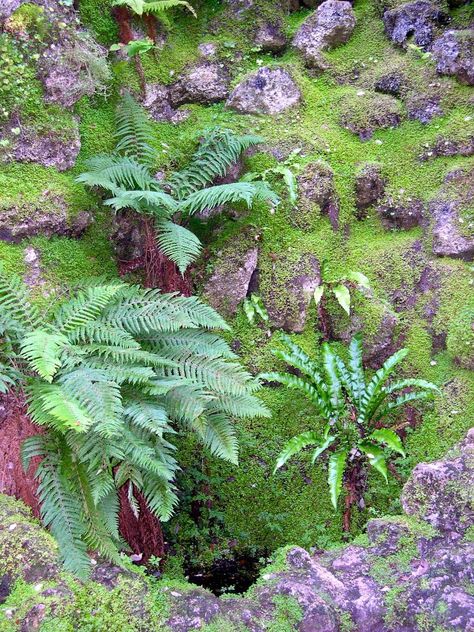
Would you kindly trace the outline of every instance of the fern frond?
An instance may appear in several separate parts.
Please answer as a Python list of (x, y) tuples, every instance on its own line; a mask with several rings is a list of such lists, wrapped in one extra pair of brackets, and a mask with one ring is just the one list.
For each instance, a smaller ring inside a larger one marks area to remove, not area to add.
[(42, 329), (36, 329), (26, 335), (21, 344), (21, 354), (29, 363), (32, 369), (38, 373), (45, 381), (51, 383), (55, 374), (61, 365), (61, 353), (65, 347), (69, 344), (67, 337), (59, 333), (52, 333)]
[(255, 199), (264, 199), (277, 203), (279, 199), (274, 192), (268, 187), (262, 183), (258, 183), (236, 182), (236, 183), (217, 185), (200, 190), (190, 194), (180, 205), (180, 210), (185, 213), (191, 215), (202, 211), (206, 209), (211, 209), (231, 203), (245, 202), (250, 209)]
[(234, 464), (238, 464), (238, 446), (234, 427), (232, 422), (228, 416), (221, 412), (216, 412), (212, 413), (207, 413), (196, 418), (192, 424), (193, 429), (206, 447), (215, 455)]
[(278, 382), (292, 389), (302, 391), (316, 406), (320, 413), (329, 418), (333, 417), (334, 413), (329, 403), (321, 397), (317, 389), (308, 382), (294, 375), (274, 372), (259, 374), (259, 379), (271, 382)]
[(270, 417), (271, 414), (269, 410), (257, 397), (250, 395), (231, 396), (219, 395), (210, 402), (206, 408), (210, 411), (222, 411), (236, 418)]
[(103, 204), (113, 207), (116, 211), (128, 208), (134, 209), (139, 212), (149, 214), (161, 219), (169, 217), (174, 213), (178, 211), (178, 206), (174, 199), (168, 194), (162, 191), (154, 190), (138, 190), (136, 191), (121, 191), (113, 197), (108, 199)]
[(170, 221), (162, 221), (156, 222), (155, 227), (157, 232), (156, 236), (157, 242), (162, 252), (176, 264), (180, 272), (183, 274), (187, 268), (200, 254), (202, 247), (200, 240), (191, 231), (180, 225)]
[(155, 0), (153, 1), (146, 1), (144, 5), (144, 13), (150, 13), (154, 15), (158, 15), (163, 12), (173, 8), (181, 6), (185, 8), (195, 16), (193, 17), (198, 17), (193, 7), (185, 0)]
[(90, 187), (100, 187), (110, 192), (114, 195), (118, 195), (126, 190), (152, 190), (157, 187), (157, 183), (150, 174), (147, 168), (132, 157), (113, 155), (102, 155), (89, 159), (86, 163), (87, 171), (79, 175), (76, 179), (77, 182), (82, 183)]
[(68, 429), (72, 429), (78, 432), (84, 432), (93, 425), (94, 420), (82, 406), (79, 401), (68, 393), (57, 384), (32, 383), (28, 388), (27, 392), (28, 404), (28, 412), (33, 421), (39, 425), (46, 425), (51, 426), (59, 431), (64, 431)]
[(153, 164), (156, 157), (156, 153), (149, 143), (150, 139), (153, 138), (153, 128), (149, 119), (143, 107), (139, 105), (131, 95), (127, 92), (123, 96), (118, 105), (116, 111), (116, 136), (117, 140), (116, 151), (126, 156), (132, 157), (138, 162), (150, 168)]
[(96, 320), (102, 311), (113, 299), (124, 285), (118, 282), (90, 287), (83, 291), (78, 292), (76, 296), (61, 306), (55, 315), (55, 324), (61, 333), (66, 335), (77, 328), (81, 328), (88, 323)]
[(141, 490), (146, 500), (150, 511), (158, 517), (161, 521), (165, 522), (171, 518), (174, 509), (178, 502), (178, 498), (173, 486), (166, 484), (160, 479), (147, 479), (144, 482)]
[(238, 161), (242, 153), (251, 146), (263, 142), (263, 138), (252, 135), (237, 135), (231, 131), (223, 128), (216, 127), (205, 132), (202, 142), (192, 157), (188, 166), (171, 177), (168, 182), (177, 198), (183, 200), (192, 193), (203, 188), (214, 181), (218, 177), (226, 174), (230, 166)]
[(191, 354), (208, 356), (209, 357), (221, 357), (229, 359), (237, 359), (236, 355), (231, 349), (226, 341), (217, 335), (210, 332), (197, 329), (186, 329), (175, 332), (165, 333), (160, 333), (152, 338), (153, 347), (158, 353), (163, 355), (167, 358), (176, 362), (186, 357)]
[(3, 318), (8, 319), (9, 323), (9, 328), (15, 328), (18, 332), (20, 337), (21, 332), (28, 331), (38, 326), (40, 322), (40, 315), (36, 307), (31, 304), (29, 298), (29, 292), (27, 287), (19, 277), (15, 275), (8, 276), (5, 272), (0, 264), (0, 311)]

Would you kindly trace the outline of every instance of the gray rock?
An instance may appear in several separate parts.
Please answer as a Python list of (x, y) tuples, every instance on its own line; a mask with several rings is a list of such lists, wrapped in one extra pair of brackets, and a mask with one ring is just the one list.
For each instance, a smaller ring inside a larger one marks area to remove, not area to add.
[(424, 210), (423, 203), (419, 200), (396, 200), (388, 196), (377, 208), (377, 211), (385, 228), (390, 229), (408, 230), (420, 224), (423, 219)]
[(417, 120), (425, 124), (429, 123), (434, 117), (443, 115), (443, 112), (440, 106), (440, 98), (431, 96), (419, 95), (408, 100), (406, 104), (409, 119)]
[(227, 107), (241, 113), (264, 114), (274, 115), (298, 104), (301, 99), (301, 92), (289, 73), (283, 68), (263, 67), (242, 81), (231, 93), (226, 103)]
[(374, 87), (376, 91), (382, 93), (387, 94), (398, 97), (407, 86), (407, 81), (405, 77), (402, 73), (397, 72), (393, 72), (386, 75), (381, 76), (376, 82)]
[(293, 42), (294, 47), (302, 53), (306, 64), (310, 67), (320, 68), (321, 60), (321, 52), (347, 42), (351, 35), (356, 23), (355, 15), (350, 2), (338, 0), (327, 0), (318, 7), (316, 11), (305, 20), (295, 35)]
[(434, 219), (433, 236), (433, 253), (439, 256), (448, 256), (463, 259), (471, 262), (474, 258), (474, 237), (471, 230), (471, 236), (461, 233), (460, 215), (459, 213), (460, 207), (458, 201), (441, 200), (433, 202), (430, 206), (430, 211)]
[(142, 101), (143, 108), (147, 109), (153, 119), (160, 122), (165, 121), (176, 124), (188, 118), (189, 112), (185, 110), (177, 110), (171, 105), (170, 92), (171, 88), (167, 85), (155, 83), (157, 84), (147, 84), (145, 97)]
[(7, 160), (14, 160), (20, 162), (34, 162), (47, 167), (54, 167), (59, 171), (64, 171), (73, 167), (81, 146), (78, 122), (74, 121), (69, 130), (50, 130), (46, 133), (41, 133), (32, 126), (23, 125), (17, 120), (14, 126), (21, 130), (19, 136), (9, 135), (7, 130), (4, 136), (9, 136), (12, 146), (7, 155)]
[[(242, 249), (242, 244), (240, 239), (238, 245), (234, 240), (219, 253), (212, 275), (206, 285), (204, 291), (205, 299), (218, 311), (228, 317), (235, 314), (241, 301), (247, 296), (252, 276), (257, 268), (258, 258), (258, 248), (254, 246), (247, 249)], [(252, 241), (243, 239), (245, 243), (250, 245)]]
[(47, 102), (56, 103), (64, 107), (70, 107), (82, 97), (97, 94), (105, 94), (111, 75), (107, 60), (107, 50), (99, 45), (85, 32), (78, 32), (74, 37), (59, 44), (54, 43), (45, 50), (38, 64), (38, 75), (44, 86), (45, 98)]
[(262, 288), (261, 293), (263, 301), (266, 307), (272, 324), (277, 328), (285, 329), (286, 331), (298, 333), (303, 331), (308, 315), (308, 311), (313, 292), (320, 283), (320, 269), (318, 260), (312, 254), (304, 254), (295, 263), (283, 255), (273, 264), (269, 279), (265, 285), (267, 289)]
[(41, 207), (41, 197), (36, 206), (27, 208), (25, 213), (23, 209), (14, 207), (2, 209), (0, 215), (0, 240), (16, 243), (25, 238), (39, 235), (50, 236), (56, 235), (60, 236), (79, 237), (92, 222), (92, 217), (88, 212), (84, 211), (72, 217), (68, 217), (68, 208), (63, 199), (57, 196), (52, 200), (46, 191), (45, 198), (49, 206), (54, 201), (55, 209)]
[(414, 469), (403, 491), (401, 500), (404, 511), (410, 515), (427, 522), (441, 532), (449, 534), (464, 534), (468, 528), (474, 524), (474, 505), (472, 495), (474, 487), (474, 428), (468, 432), (466, 439), (442, 460), (431, 463), (420, 463)]
[(211, 41), (207, 43), (202, 43), (198, 45), (198, 50), (200, 55), (204, 58), (210, 60), (216, 57), (217, 51), (217, 45)]
[(195, 103), (206, 105), (218, 102), (226, 99), (229, 93), (230, 76), (225, 66), (220, 63), (209, 61), (202, 61), (188, 68), (178, 79), (176, 83), (172, 85), (169, 94), (171, 104), (175, 107), (187, 103)]
[(22, 0), (2, 0), (0, 7), (0, 24), (5, 20), (22, 4)]
[(277, 53), (281, 52), (286, 48), (287, 42), (286, 36), (283, 32), (280, 23), (263, 22), (258, 28), (255, 35), (254, 40), (255, 45), (260, 47), (265, 52)]
[(382, 176), (380, 166), (373, 164), (366, 164), (359, 172), (356, 177), (356, 206), (358, 210), (358, 218), (362, 217), (365, 210), (380, 200), (384, 193), (386, 181)]
[(320, 214), (327, 215), (334, 229), (338, 229), (339, 204), (333, 181), (334, 177), (332, 169), (326, 164), (320, 161), (307, 164), (302, 174), (298, 176), (298, 199), (297, 204), (292, 211), (292, 222), (299, 228), (304, 230), (312, 228), (312, 217), (318, 218)]
[(393, 9), (384, 12), (383, 19), (387, 36), (398, 45), (405, 45), (409, 37), (413, 37), (413, 43), (426, 49), (432, 42), (434, 38), (437, 26), (445, 21), (446, 16), (437, 5), (429, 0), (416, 0), (413, 2), (409, 2), (400, 5)]
[(459, 31), (450, 30), (434, 41), (431, 51), (434, 59), (437, 65), (437, 70), (440, 74), (455, 76), (462, 83), (470, 85), (474, 85), (474, 29), (467, 29)]

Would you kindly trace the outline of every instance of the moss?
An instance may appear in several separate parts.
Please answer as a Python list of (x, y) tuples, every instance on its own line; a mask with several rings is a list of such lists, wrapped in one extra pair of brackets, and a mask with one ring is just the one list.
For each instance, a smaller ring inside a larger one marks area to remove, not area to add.
[(112, 4), (112, 0), (103, 0), (99, 3), (95, 0), (81, 0), (79, 7), (81, 22), (93, 32), (97, 40), (102, 44), (108, 46), (118, 41), (118, 27), (111, 13)]
[(343, 125), (352, 131), (362, 136), (369, 134), (370, 136), (375, 129), (397, 126), (403, 113), (401, 104), (391, 96), (365, 92), (361, 90), (355, 93), (345, 95), (342, 99), (341, 105), (342, 115), (341, 121)]
[(447, 338), (447, 349), (451, 358), (460, 365), (466, 368), (474, 368), (474, 307), (464, 310), (458, 315), (449, 328)]
[(279, 595), (273, 598), (273, 602), (275, 606), (275, 612), (271, 621), (267, 623), (265, 629), (269, 632), (286, 632), (290, 630), (296, 630), (303, 617), (303, 612), (297, 601), (294, 597)]

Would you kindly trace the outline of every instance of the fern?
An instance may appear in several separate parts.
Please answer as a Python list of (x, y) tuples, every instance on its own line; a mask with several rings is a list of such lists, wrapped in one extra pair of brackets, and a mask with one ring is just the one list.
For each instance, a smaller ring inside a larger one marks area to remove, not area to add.
[(153, 135), (153, 129), (150, 121), (143, 108), (139, 106), (129, 93), (125, 93), (117, 106), (116, 115), (116, 130), (115, 135), (117, 140), (116, 147), (117, 152), (126, 156), (131, 156), (138, 162), (149, 167), (152, 166), (155, 160), (155, 151), (149, 144), (149, 140)]
[[(331, 502), (336, 510), (346, 470), (349, 483), (355, 468), (360, 468), (363, 458), (387, 480), (388, 470), (385, 451), (381, 447), (404, 456), (402, 442), (396, 433), (389, 428), (379, 426), (383, 418), (409, 402), (431, 398), (439, 389), (433, 384), (421, 379), (407, 379), (387, 385), (387, 381), (409, 351), (402, 349), (390, 356), (368, 383), (365, 378), (362, 360), (362, 341), (360, 336), (355, 336), (349, 346), (349, 360), (348, 365), (336, 354), (328, 343), (322, 344), (322, 357), (319, 363), (314, 361), (287, 336), (283, 334), (282, 339), (285, 348), (273, 351), (277, 357), (302, 373), (304, 378), (294, 374), (273, 372), (261, 374), (260, 378), (272, 382), (278, 382), (289, 388), (302, 392), (315, 406), (317, 414), (326, 422), (323, 435), (311, 430), (293, 437), (284, 448), (277, 461), (275, 471), (308, 445), (316, 445), (312, 459), (313, 464), (326, 451), (330, 452), (328, 463), (328, 480)], [(349, 491), (346, 501), (346, 514), (354, 500), (357, 492)], [(393, 395), (402, 390), (418, 388), (392, 399)]]
[(180, 272), (184, 273), (188, 266), (199, 256), (202, 246), (198, 238), (190, 231), (181, 225), (168, 221), (161, 221), (156, 223), (157, 237), (157, 242), (164, 254), (175, 262)]
[(1, 347), (0, 387), (6, 389), (18, 378), (27, 395), (28, 410), (32, 420), (43, 428), (43, 434), (24, 442), (22, 457), (26, 468), (36, 456), (42, 459), (37, 471), (43, 519), (57, 539), (67, 568), (85, 578), (89, 570), (88, 548), (93, 548), (115, 563), (120, 563), (119, 550), (123, 545), (117, 532), (118, 489), (125, 485), (133, 511), (139, 510), (133, 490), (141, 491), (153, 512), (162, 520), (169, 519), (177, 502), (177, 492), (174, 480), (179, 466), (173, 441), (178, 431), (193, 432), (210, 452), (233, 463), (237, 463), (237, 446), (234, 419), (268, 416), (268, 411), (254, 395), (259, 383), (238, 364), (228, 345), (215, 331), (228, 327), (219, 315), (197, 298), (189, 298), (114, 282), (94, 281), (51, 310), (35, 328), (22, 313), (28, 303), (28, 291), (17, 279), (6, 284), (19, 290), (20, 306), (9, 298), (0, 312), (3, 343)]

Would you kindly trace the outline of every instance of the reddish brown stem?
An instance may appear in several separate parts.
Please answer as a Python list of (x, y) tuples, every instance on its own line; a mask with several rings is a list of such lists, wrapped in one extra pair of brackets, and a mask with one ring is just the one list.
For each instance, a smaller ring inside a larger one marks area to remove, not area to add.
[(120, 532), (122, 536), (130, 546), (134, 553), (142, 556), (140, 562), (146, 564), (152, 555), (163, 559), (165, 556), (165, 551), (163, 534), (160, 522), (150, 511), (142, 494), (134, 488), (134, 495), (138, 502), (139, 510), (138, 518), (133, 512), (128, 499), (128, 483), (119, 490), (120, 505), (119, 524)]
[(126, 7), (122, 6), (118, 6), (113, 9), (113, 15), (119, 27), (119, 39), (122, 44), (127, 44), (134, 39), (132, 30), (131, 25), (131, 16), (129, 11)]
[(318, 317), (323, 338), (324, 341), (330, 341), (332, 334), (332, 329), (330, 323), (329, 315), (326, 309), (324, 295), (320, 301), (318, 305)]
[(144, 71), (141, 59), (139, 53), (133, 56), (135, 68), (139, 79), (141, 96), (144, 98), (146, 97), (146, 80)]

